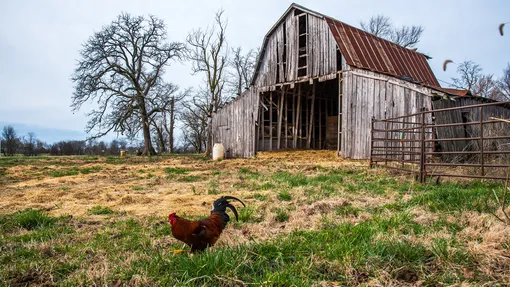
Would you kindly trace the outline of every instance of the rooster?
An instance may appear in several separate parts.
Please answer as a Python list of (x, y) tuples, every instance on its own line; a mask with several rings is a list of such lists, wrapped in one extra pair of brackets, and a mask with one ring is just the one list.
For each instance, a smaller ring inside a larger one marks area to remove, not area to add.
[(223, 196), (213, 202), (211, 214), (208, 218), (196, 221), (191, 221), (177, 216), (176, 213), (171, 213), (168, 217), (171, 227), (172, 235), (177, 239), (185, 243), (190, 246), (191, 252), (204, 250), (208, 247), (214, 245), (229, 221), (230, 221), (230, 217), (226, 212), (226, 208), (231, 209), (238, 221), (238, 214), (236, 209), (228, 200), (235, 200), (240, 202), (244, 206), (246, 205), (239, 199), (232, 196)]

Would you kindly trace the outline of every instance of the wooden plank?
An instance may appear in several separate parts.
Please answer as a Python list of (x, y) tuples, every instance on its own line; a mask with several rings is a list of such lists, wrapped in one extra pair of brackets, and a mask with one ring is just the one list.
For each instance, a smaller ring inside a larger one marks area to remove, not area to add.
[(281, 133), (283, 114), (283, 107), (284, 103), (285, 93), (284, 89), (282, 88), (281, 94), (279, 99), (279, 103), (278, 108), (279, 106), (278, 114), (277, 133), (277, 141), (278, 139), (277, 146), (278, 151), (281, 147)]
[[(285, 147), (287, 150), (288, 146), (288, 100), (284, 100), (285, 106), (285, 114), (284, 118), (285, 124)], [(286, 94), (283, 95), (286, 97)]]
[(314, 115), (314, 108), (316, 92), (316, 85), (313, 85), (312, 88), (312, 95), (310, 112), (309, 131), (307, 141), (307, 148), (311, 148), (310, 147), (312, 136), (313, 131)]
[(297, 104), (295, 120), (294, 133), (294, 139), (293, 146), (295, 150), (297, 146), (298, 132), (298, 128), (300, 131), (299, 125), (299, 121), (301, 109), (301, 88), (302, 84), (298, 84), (298, 91)]
[(295, 133), (296, 127), (297, 129), (296, 122), (296, 89), (293, 89), (292, 102), (292, 120), (293, 130), (292, 128), (293, 149), (297, 148), (296, 147), (296, 143), (295, 138), (296, 138)]
[(272, 130), (273, 126), (273, 93), (271, 90), (270, 95), (270, 104), (269, 123), (269, 129), (270, 137), (269, 146), (269, 150), (273, 150), (273, 145), (272, 147), (273, 139), (273, 134)]
[(318, 149), (322, 149), (322, 113), (323, 104), (321, 104), (325, 101), (321, 100), (318, 100), (319, 114), (319, 119), (318, 117), (319, 125), (319, 132), (318, 145)]
[[(262, 109), (262, 118), (261, 129), (261, 133), (262, 137), (261, 138), (261, 142), (260, 147), (261, 145), (261, 150), (264, 151), (266, 150), (265, 143), (265, 110), (263, 106)], [(263, 94), (262, 93), (261, 98), (262, 96), (261, 100), (263, 103), (265, 99), (265, 95)]]

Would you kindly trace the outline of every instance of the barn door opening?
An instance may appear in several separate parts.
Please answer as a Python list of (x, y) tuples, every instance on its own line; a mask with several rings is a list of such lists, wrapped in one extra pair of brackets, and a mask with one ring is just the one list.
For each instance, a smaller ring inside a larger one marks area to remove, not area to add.
[(284, 85), (274, 90), (261, 93), (258, 122), (257, 151), (262, 151), (288, 149), (313, 149), (320, 150), (325, 149), (336, 150), (338, 141), (338, 116), (339, 112), (338, 97), (338, 81), (335, 79), (322, 82), (317, 81), (297, 83), (293, 85)]

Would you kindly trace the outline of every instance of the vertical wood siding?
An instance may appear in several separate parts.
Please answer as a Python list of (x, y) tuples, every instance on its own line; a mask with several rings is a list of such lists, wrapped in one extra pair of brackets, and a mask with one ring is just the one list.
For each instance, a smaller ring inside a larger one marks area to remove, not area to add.
[[(479, 108), (467, 108), (464, 109), (434, 113), (436, 124), (444, 124), (470, 122), (480, 122), (480, 112)], [(436, 127), (435, 132), (438, 139), (480, 137), (480, 129), (479, 125), (461, 125), (463, 126), (443, 127)], [(474, 97), (464, 96), (466, 97), (456, 97), (452, 100), (446, 99), (437, 100), (432, 102), (434, 110), (458, 107), (464, 107), (486, 103), (485, 99)], [(476, 151), (480, 150), (479, 141), (471, 141), (473, 140), (463, 141), (439, 141), (439, 147), (443, 152), (466, 151)], [(487, 120), (491, 117), (510, 119), (510, 107), (503, 105), (483, 107), (483, 120)], [(509, 123), (498, 123), (484, 124), (484, 137), (493, 136), (502, 136), (510, 134)], [(486, 140), (484, 143), (484, 150), (489, 151), (506, 150), (510, 150), (509, 140), (505, 139), (501, 140)], [(461, 161), (465, 159), (457, 155), (451, 156), (443, 155), (443, 159), (450, 161)]]
[[(342, 132), (341, 153), (343, 157), (358, 159), (366, 159), (370, 157), (371, 131), (371, 118), (382, 119), (401, 116), (431, 109), (431, 91), (427, 88), (421, 87), (417, 85), (391, 77), (355, 68), (351, 68), (343, 73)], [(394, 129), (412, 127), (412, 124), (404, 126), (401, 124), (394, 124), (388, 127)], [(413, 117), (412, 122), (420, 122), (421, 118)], [(406, 138), (413, 138), (416, 136), (407, 132)], [(404, 143), (405, 147), (413, 144), (411, 143)], [(396, 147), (399, 143), (393, 143)]]
[[(292, 83), (299, 80), (304, 79), (330, 75), (337, 72), (337, 45), (333, 36), (325, 19), (308, 14), (307, 59), (307, 64), (308, 68), (305, 76), (298, 78), (297, 74), (298, 60), (298, 18), (292, 10), (282, 22), (267, 39), (266, 46), (261, 57), (261, 63), (255, 81), (255, 86), (263, 89), (261, 90), (275, 90), (274, 85), (281, 83)], [(284, 49), (285, 51), (286, 59), (284, 59)], [(283, 65), (286, 61), (286, 67)]]
[(226, 105), (213, 115), (212, 121), (213, 139), (213, 143), (221, 143), (225, 149), (225, 155), (227, 158), (240, 157), (249, 157), (255, 155), (256, 123), (258, 117), (259, 95), (257, 89), (253, 88), (246, 91), (234, 101)]

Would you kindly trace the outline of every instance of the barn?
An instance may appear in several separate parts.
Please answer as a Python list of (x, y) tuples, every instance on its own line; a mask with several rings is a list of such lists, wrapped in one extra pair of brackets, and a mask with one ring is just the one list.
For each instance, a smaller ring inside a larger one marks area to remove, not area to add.
[(432, 100), (439, 92), (450, 93), (441, 88), (427, 61), (427, 56), (414, 50), (405, 48), (332, 18), (293, 3), (265, 36), (250, 87), (240, 96), (220, 109), (212, 117), (213, 142), (225, 145), (226, 157), (250, 157), (261, 151), (288, 149), (332, 149), (345, 158), (365, 159), (370, 157), (371, 118), (390, 118), (432, 109)]
[[(451, 152), (462, 152), (481, 151), (480, 143), (476, 140), (470, 140), (473, 138), (479, 138), (481, 135), (479, 122), (484, 120), (483, 137), (488, 138), (492, 136), (510, 136), (510, 131), (508, 128), (508, 123), (497, 119), (510, 119), (510, 107), (509, 103), (499, 102), (491, 99), (473, 95), (468, 90), (460, 90), (441, 88), (440, 90), (448, 93), (447, 99), (440, 97), (433, 98), (432, 106), (435, 111), (434, 116), (434, 137), (438, 139), (458, 139), (454, 141), (438, 141), (435, 147), (435, 151), (444, 153)], [(508, 138), (501, 139), (485, 140), (483, 148), (486, 154), (492, 153), (496, 154), (510, 151), (510, 146)], [(469, 161), (469, 156), (460, 157), (458, 154), (443, 154), (442, 156), (444, 161), (453, 162), (464, 162)], [(482, 109), (478, 106), (490, 103), (499, 104), (486, 106)], [(437, 112), (437, 110), (449, 109), (447, 111), (441, 112)], [(455, 126), (447, 126), (450, 124), (462, 124)]]

